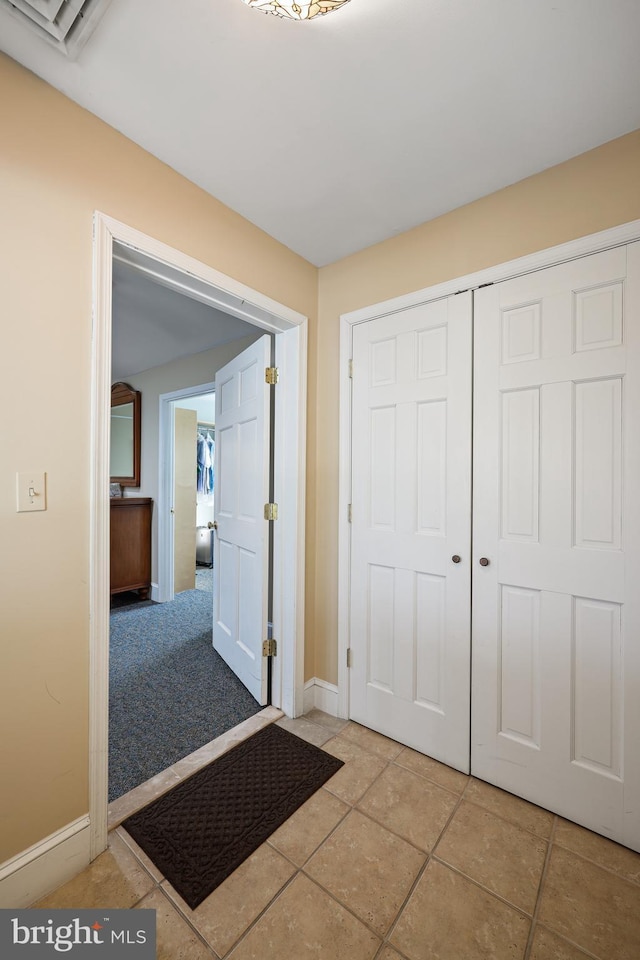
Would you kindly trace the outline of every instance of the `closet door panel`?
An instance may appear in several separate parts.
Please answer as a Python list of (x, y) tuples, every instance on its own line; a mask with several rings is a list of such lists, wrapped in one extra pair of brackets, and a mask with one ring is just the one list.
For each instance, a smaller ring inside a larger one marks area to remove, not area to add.
[(350, 714), (353, 719), (462, 770), (469, 770), (470, 556), (471, 298), (468, 292), (359, 325), (354, 330), (353, 354), (352, 525)]
[(474, 517), (472, 715), (472, 773), (626, 844), (640, 849), (638, 758), (622, 716), (626, 705), (640, 701), (638, 592), (640, 520), (636, 494), (640, 472), (636, 418), (640, 371), (640, 305), (637, 243), (481, 289), (475, 293), (474, 382)]

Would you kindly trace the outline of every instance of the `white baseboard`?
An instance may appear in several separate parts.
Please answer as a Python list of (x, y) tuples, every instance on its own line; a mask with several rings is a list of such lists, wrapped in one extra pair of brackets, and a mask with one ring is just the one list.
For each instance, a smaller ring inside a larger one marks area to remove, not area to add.
[(159, 588), (157, 583), (152, 583), (150, 592), (149, 599), (155, 602), (160, 602), (160, 593)]
[(305, 713), (314, 708), (319, 709), (334, 717), (338, 717), (338, 687), (323, 680), (318, 678), (313, 678), (305, 683), (304, 692), (304, 711)]
[(0, 908), (23, 908), (31, 905), (69, 880), (85, 868), (90, 863), (90, 821), (88, 816), (84, 816), (0, 865)]

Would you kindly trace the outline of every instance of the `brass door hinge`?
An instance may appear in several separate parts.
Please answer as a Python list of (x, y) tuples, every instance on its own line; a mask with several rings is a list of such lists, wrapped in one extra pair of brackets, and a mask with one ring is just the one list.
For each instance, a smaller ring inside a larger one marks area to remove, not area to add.
[(264, 505), (264, 519), (270, 521), (274, 521), (278, 519), (278, 503), (268, 503)]
[(277, 641), (274, 639), (268, 639), (263, 641), (262, 649), (262, 653), (263, 657), (273, 656), (277, 656)]
[(352, 523), (352, 504), (350, 503), (347, 508), (347, 518), (349, 523)]
[(349, 378), (353, 379), (353, 361), (351, 358), (348, 362), (348, 374)]
[(351, 648), (347, 648), (347, 668), (351, 668), (352, 666), (352, 659)]
[(279, 379), (279, 371), (277, 367), (266, 367), (265, 370), (265, 379), (266, 383), (270, 385), (274, 385), (278, 383)]

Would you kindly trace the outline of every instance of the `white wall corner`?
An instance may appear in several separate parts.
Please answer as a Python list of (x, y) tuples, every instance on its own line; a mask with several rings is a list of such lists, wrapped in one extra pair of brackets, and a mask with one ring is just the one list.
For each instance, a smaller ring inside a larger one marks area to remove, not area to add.
[(314, 708), (321, 710), (330, 715), (336, 717), (338, 716), (338, 687), (323, 680), (318, 678), (313, 678), (305, 683), (304, 690), (304, 714)]
[(89, 816), (84, 816), (0, 865), (0, 908), (24, 908), (30, 906), (74, 877), (89, 865), (91, 840)]

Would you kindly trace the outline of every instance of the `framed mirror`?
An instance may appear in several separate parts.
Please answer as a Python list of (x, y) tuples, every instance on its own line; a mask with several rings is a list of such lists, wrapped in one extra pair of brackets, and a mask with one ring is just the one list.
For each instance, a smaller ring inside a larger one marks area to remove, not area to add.
[(130, 385), (123, 382), (116, 382), (111, 389), (111, 414), (110, 479), (112, 483), (118, 483), (122, 486), (139, 487), (140, 483), (141, 414), (141, 393), (132, 389)]

